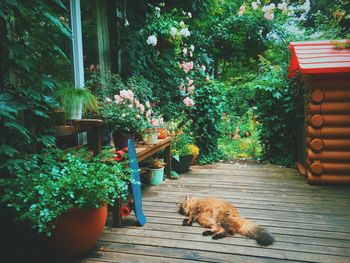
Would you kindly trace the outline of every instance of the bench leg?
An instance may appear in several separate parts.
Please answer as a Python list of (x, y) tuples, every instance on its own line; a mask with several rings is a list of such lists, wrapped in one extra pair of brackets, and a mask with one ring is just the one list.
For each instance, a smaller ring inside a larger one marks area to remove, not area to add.
[(122, 225), (122, 217), (120, 211), (121, 213), (122, 199), (120, 198), (118, 198), (115, 203), (112, 207), (112, 226), (115, 227), (121, 227)]
[(170, 145), (166, 147), (165, 150), (164, 155), (165, 153), (165, 162), (166, 164), (165, 169), (165, 173), (168, 179), (169, 178), (171, 177), (171, 158), (172, 160), (171, 155), (171, 145)]

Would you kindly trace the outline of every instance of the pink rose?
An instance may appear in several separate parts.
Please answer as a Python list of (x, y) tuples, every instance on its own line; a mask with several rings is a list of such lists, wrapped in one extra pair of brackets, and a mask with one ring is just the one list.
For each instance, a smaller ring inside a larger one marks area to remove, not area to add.
[(145, 111), (145, 108), (143, 104), (140, 104), (139, 108), (142, 115)]
[(149, 118), (152, 112), (150, 108), (146, 113), (146, 118)]
[(189, 79), (188, 84), (188, 86), (191, 86), (193, 84), (193, 80), (191, 79)]
[(191, 98), (187, 97), (183, 100), (183, 102), (187, 107), (191, 107), (194, 106), (194, 102)]
[(188, 91), (190, 94), (194, 94), (194, 86), (190, 86), (189, 88), (188, 86)]
[(136, 107), (139, 108), (140, 104), (140, 103), (135, 97), (134, 102)]
[(115, 95), (114, 98), (116, 103), (118, 103), (122, 101), (123, 99), (121, 96), (117, 95)]

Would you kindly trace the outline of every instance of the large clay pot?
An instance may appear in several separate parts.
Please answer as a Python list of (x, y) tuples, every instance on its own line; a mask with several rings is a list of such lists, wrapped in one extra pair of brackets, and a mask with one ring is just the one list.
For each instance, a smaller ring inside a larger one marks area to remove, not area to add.
[(183, 173), (188, 172), (193, 158), (193, 155), (187, 155), (185, 156), (181, 156), (178, 162), (176, 159), (172, 158), (172, 163), (171, 161), (172, 167), (172, 169), (176, 172), (180, 174)]
[(84, 254), (94, 247), (95, 244), (103, 230), (107, 219), (107, 203), (103, 207), (85, 210), (74, 210), (61, 215), (58, 220), (58, 222), (52, 236), (48, 240), (48, 245), (55, 254), (64, 257), (72, 257)]
[(130, 139), (134, 141), (135, 139), (135, 134), (124, 134), (120, 132), (116, 131), (113, 131), (112, 135), (115, 148), (118, 149), (122, 149), (127, 147), (128, 145), (128, 140)]

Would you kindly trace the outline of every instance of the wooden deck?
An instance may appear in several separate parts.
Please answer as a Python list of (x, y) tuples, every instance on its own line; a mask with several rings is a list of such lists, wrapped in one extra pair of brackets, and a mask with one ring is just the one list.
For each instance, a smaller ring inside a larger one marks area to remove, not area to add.
[[(186, 174), (177, 180), (166, 180), (162, 185), (145, 189), (143, 203), (145, 213), (149, 222), (143, 227), (136, 227), (132, 215), (124, 220), (124, 224), (129, 225), (119, 229), (106, 227), (95, 250), (79, 261), (83, 263), (110, 262), (153, 262), (234, 262), (238, 263), (257, 262), (321, 262), (330, 263), (337, 262), (341, 263), (350, 262), (350, 187), (314, 186), (307, 185), (304, 179), (298, 176), (295, 169), (287, 169), (278, 167), (253, 164), (221, 164), (210, 166), (194, 166), (191, 173)], [(203, 229), (196, 224), (192, 227), (182, 226), (183, 216), (177, 213), (176, 203), (182, 200), (187, 195), (198, 197), (203, 196), (215, 196), (224, 198), (235, 204), (242, 215), (253, 220), (269, 229), (275, 235), (277, 242), (268, 248), (258, 246), (255, 241), (237, 235), (219, 240), (215, 240), (201, 235)]]

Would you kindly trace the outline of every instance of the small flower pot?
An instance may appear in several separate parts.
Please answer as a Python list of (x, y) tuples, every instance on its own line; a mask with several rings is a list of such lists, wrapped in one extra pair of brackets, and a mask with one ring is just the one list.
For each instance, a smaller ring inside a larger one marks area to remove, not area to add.
[(134, 141), (135, 139), (135, 134), (124, 134), (120, 132), (114, 131), (112, 134), (114, 145), (116, 149), (122, 149), (128, 146), (128, 140), (130, 139)]
[(154, 186), (159, 185), (163, 182), (164, 176), (164, 168), (160, 168), (156, 169), (148, 168), (147, 171), (147, 183)]
[(172, 158), (172, 169), (176, 172), (180, 174), (183, 173), (188, 172), (193, 158), (193, 155), (185, 155), (180, 157), (179, 161), (175, 160), (177, 159)]
[(73, 105), (70, 105), (70, 108), (67, 113), (67, 119), (72, 120), (78, 119), (76, 120), (78, 120), (82, 118), (83, 112), (83, 101), (82, 99), (78, 99), (71, 104)]
[(146, 129), (143, 133), (142, 135), (144, 144), (150, 145), (159, 143), (158, 142), (158, 130), (156, 129)]
[(165, 128), (158, 128), (158, 139), (165, 139), (167, 136), (167, 129)]

